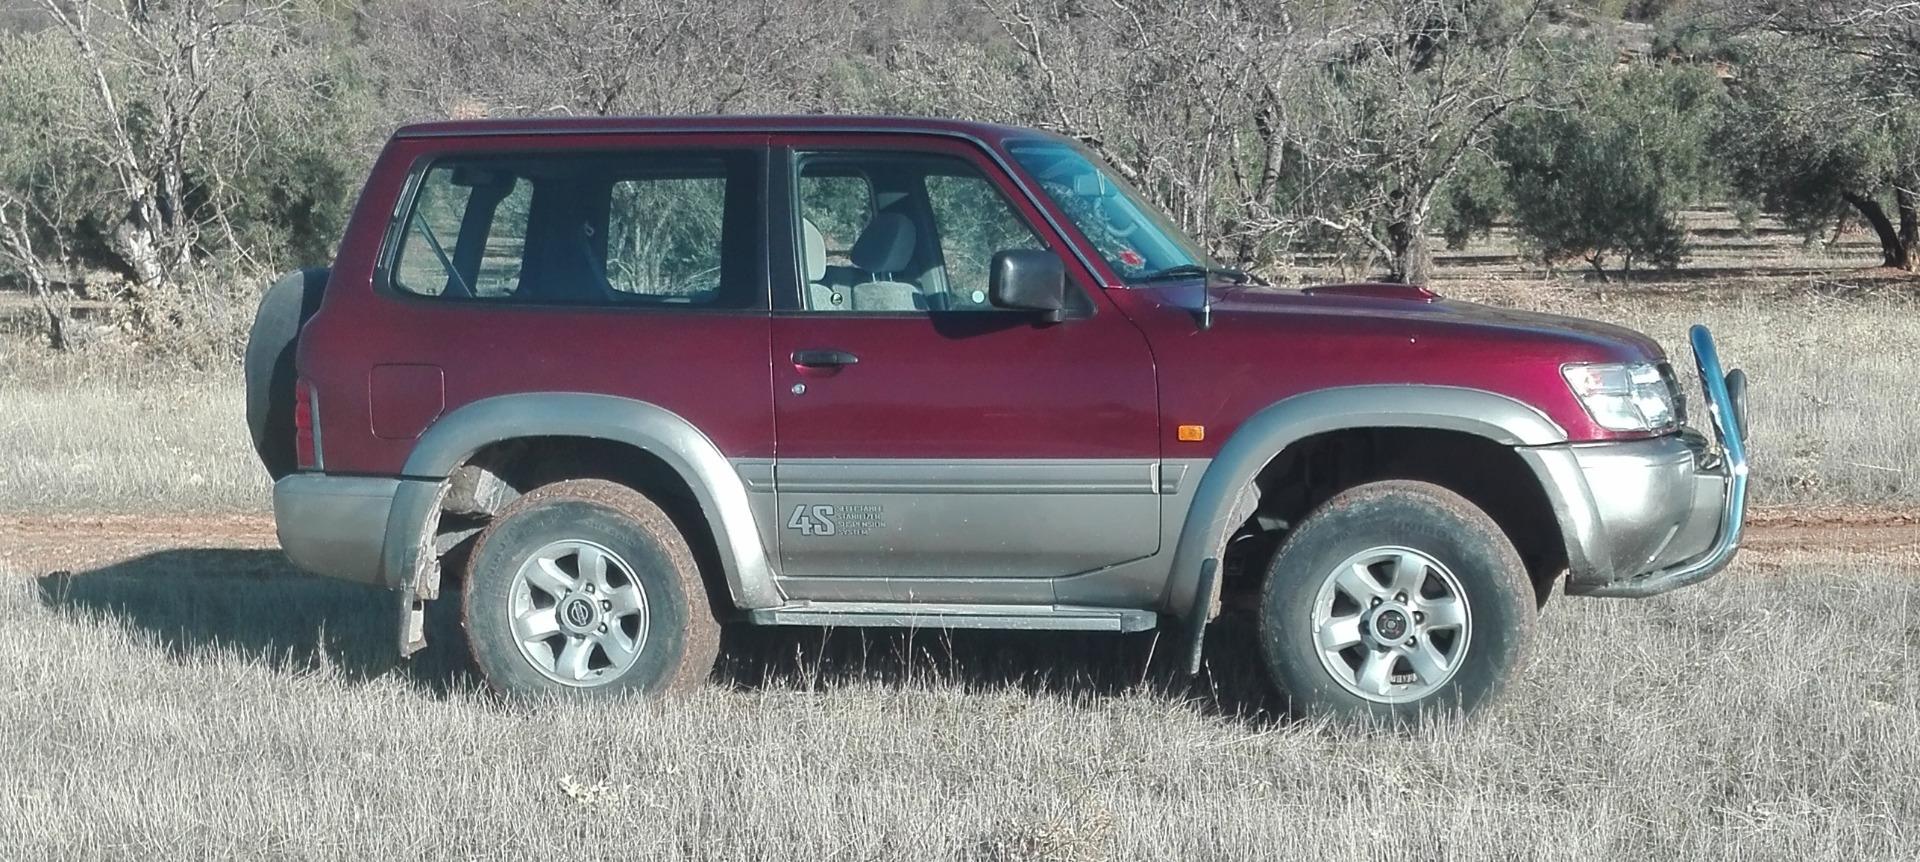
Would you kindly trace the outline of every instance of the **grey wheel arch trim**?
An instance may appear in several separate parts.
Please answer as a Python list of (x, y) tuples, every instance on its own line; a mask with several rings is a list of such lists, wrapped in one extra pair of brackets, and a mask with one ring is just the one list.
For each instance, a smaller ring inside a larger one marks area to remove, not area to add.
[(1286, 398), (1253, 414), (1233, 433), (1204, 472), (1183, 525), (1160, 606), (1174, 615), (1188, 615), (1196, 601), (1196, 587), (1204, 560), (1222, 555), (1226, 541), (1244, 519), (1235, 517), (1245, 506), (1237, 503), (1260, 471), (1286, 448), (1307, 437), (1334, 431), (1369, 428), (1422, 428), (1469, 433), (1508, 446), (1544, 446), (1567, 441), (1567, 433), (1541, 411), (1507, 396), (1468, 387), (1410, 385), (1366, 385), (1323, 389)]
[[(439, 419), (423, 434), (402, 469), (407, 478), (442, 480), (473, 454), (489, 444), (517, 438), (556, 436), (596, 438), (631, 445), (660, 458), (690, 486), (711, 528), (731, 596), (739, 608), (775, 607), (784, 603), (753, 516), (745, 484), (720, 450), (687, 419), (654, 404), (616, 396), (588, 393), (531, 393), (492, 397), (468, 404)], [(388, 523), (384, 555), (390, 581), (410, 592), (432, 537), (424, 535), (441, 495), (439, 482), (415, 482), (416, 493), (399, 495)]]

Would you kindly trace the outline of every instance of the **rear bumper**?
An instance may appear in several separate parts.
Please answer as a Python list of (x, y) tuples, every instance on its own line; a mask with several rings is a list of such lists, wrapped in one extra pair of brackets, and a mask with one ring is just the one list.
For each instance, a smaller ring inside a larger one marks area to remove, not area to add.
[(389, 582), (382, 557), (390, 515), (402, 481), (390, 478), (330, 476), (319, 474), (291, 474), (275, 482), (273, 494), (277, 534), (283, 551), (294, 564), (314, 574), (390, 588), (400, 586)]
[(1568, 594), (1642, 598), (1697, 583), (1725, 569), (1737, 551), (1744, 522), (1748, 473), (1745, 445), (1744, 376), (1735, 375), (1737, 385), (1729, 386), (1709, 333), (1696, 326), (1692, 338), (1718, 445), (1697, 432), (1623, 443), (1568, 444), (1519, 450), (1542, 479), (1562, 529), (1569, 557)]

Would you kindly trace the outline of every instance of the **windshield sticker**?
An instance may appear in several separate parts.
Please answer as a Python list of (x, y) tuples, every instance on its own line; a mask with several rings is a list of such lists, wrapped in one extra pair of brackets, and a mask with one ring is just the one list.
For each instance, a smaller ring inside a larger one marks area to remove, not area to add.
[(1120, 251), (1118, 255), (1119, 261), (1129, 268), (1138, 268), (1143, 266), (1146, 262), (1144, 257), (1137, 251), (1131, 248), (1125, 248)]

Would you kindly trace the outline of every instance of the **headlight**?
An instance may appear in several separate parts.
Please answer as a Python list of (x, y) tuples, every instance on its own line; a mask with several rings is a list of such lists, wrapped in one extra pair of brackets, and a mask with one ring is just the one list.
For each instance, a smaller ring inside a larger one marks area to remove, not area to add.
[(1626, 364), (1571, 364), (1562, 367), (1564, 377), (1593, 420), (1603, 428), (1618, 431), (1642, 431), (1665, 429), (1678, 423), (1672, 392), (1657, 365), (1649, 363)]

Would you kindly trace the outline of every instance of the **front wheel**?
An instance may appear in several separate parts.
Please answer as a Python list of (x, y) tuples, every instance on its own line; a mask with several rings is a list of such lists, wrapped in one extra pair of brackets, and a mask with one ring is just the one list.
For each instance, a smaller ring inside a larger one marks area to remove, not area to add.
[(469, 562), (463, 617), (475, 663), (493, 688), (508, 695), (646, 693), (693, 688), (704, 682), (714, 666), (719, 634), (696, 563), (684, 538), (662, 509), (636, 490), (603, 480), (570, 480), (541, 487), (511, 502), (479, 536)]
[(1344, 721), (1379, 720), (1404, 724), (1437, 712), (1474, 709), (1498, 694), (1518, 668), (1536, 620), (1535, 589), (1509, 538), (1486, 514), (1458, 495), (1434, 484), (1385, 480), (1343, 491), (1314, 512), (1286, 540), (1272, 562), (1263, 591), (1259, 630), (1263, 656), (1274, 679), (1296, 714), (1329, 716)]

